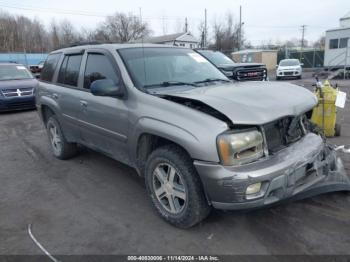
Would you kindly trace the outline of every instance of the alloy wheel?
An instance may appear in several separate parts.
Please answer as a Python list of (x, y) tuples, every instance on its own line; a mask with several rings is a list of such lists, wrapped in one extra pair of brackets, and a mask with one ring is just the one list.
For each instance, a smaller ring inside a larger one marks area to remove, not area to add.
[(171, 165), (167, 163), (162, 163), (157, 165), (153, 172), (153, 188), (156, 196), (159, 202), (165, 210), (173, 214), (177, 214), (181, 213), (184, 208), (186, 204), (187, 198), (187, 194), (185, 185), (181, 174)]

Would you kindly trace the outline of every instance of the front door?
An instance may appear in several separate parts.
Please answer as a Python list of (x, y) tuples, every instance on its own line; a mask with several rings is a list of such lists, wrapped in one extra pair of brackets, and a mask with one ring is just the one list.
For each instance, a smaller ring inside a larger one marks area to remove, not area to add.
[(90, 85), (95, 81), (101, 79), (110, 79), (117, 85), (123, 84), (122, 83), (117, 65), (112, 56), (106, 51), (87, 51), (84, 75), (83, 87), (86, 92), (82, 92), (79, 103), (81, 107), (80, 124), (81, 136), (83, 143), (95, 149), (103, 152), (124, 163), (129, 163), (127, 143), (128, 127), (128, 109), (126, 104), (126, 100), (114, 97), (96, 96), (90, 93)]

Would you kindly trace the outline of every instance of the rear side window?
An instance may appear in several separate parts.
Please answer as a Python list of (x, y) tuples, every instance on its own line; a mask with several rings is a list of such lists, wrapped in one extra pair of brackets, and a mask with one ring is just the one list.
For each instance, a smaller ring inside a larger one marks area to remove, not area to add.
[(78, 83), (79, 74), (82, 57), (82, 55), (68, 55), (70, 56), (65, 56), (59, 72), (59, 74), (57, 82), (63, 84), (71, 86), (77, 87)]
[(41, 73), (41, 80), (51, 82), (58, 62), (61, 55), (60, 53), (55, 53), (57, 54), (50, 54), (46, 60), (44, 64), (44, 66)]
[(119, 83), (119, 79), (118, 75), (115, 70), (115, 69), (110, 61), (105, 55), (101, 54), (89, 54), (87, 59), (85, 72), (84, 77), (84, 88), (89, 89), (90, 89), (90, 85), (95, 81), (101, 79), (109, 79), (113, 81), (116, 85)]

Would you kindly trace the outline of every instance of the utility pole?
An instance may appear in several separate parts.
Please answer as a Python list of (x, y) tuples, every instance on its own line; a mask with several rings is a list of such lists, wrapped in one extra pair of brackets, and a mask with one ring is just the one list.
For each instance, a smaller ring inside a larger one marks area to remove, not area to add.
[(306, 25), (303, 25), (301, 26), (302, 30), (301, 28), (302, 32), (301, 45), (300, 60), (301, 63), (302, 61), (302, 54), (304, 46), (305, 39), (304, 41), (305, 35)]
[(188, 30), (188, 25), (187, 16), (185, 19), (185, 31), (187, 34)]
[(207, 45), (207, 9), (205, 9), (205, 13), (204, 26), (204, 39), (203, 44), (205, 48)]
[(238, 50), (242, 49), (241, 48), (241, 44), (242, 32), (242, 6), (240, 6), (239, 19), (239, 28), (238, 43)]
[(304, 39), (305, 35), (306, 25), (302, 25), (301, 27), (302, 29), (302, 33), (301, 46), (302, 50), (304, 46), (304, 42), (305, 40)]

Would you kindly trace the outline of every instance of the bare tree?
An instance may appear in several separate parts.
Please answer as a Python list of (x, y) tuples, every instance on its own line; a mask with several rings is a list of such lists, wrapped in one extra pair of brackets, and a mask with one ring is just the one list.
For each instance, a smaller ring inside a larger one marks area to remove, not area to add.
[(129, 13), (130, 14), (118, 13), (118, 12), (111, 16), (107, 17), (103, 27), (99, 30), (106, 31), (112, 41), (119, 42), (127, 42), (141, 38), (150, 35), (150, 30), (148, 24), (144, 22), (141, 22), (139, 18)]
[(126, 42), (146, 36), (151, 32), (147, 23), (140, 22), (140, 19), (130, 14), (118, 13), (112, 16), (106, 18), (104, 22), (92, 30), (88, 30), (84, 29), (78, 30), (74, 27), (70, 21), (64, 20), (58, 23), (53, 19), (47, 30), (42, 23), (36, 19), (31, 19), (24, 16), (17, 16), (4, 12), (0, 12), (0, 51), (5, 52), (47, 52), (69, 45), (73, 43), (82, 41), (119, 42)]
[[(232, 51), (236, 49), (240, 46), (239, 41), (239, 23), (238, 23), (234, 21), (234, 17), (232, 13), (227, 13), (227, 14), (224, 21), (219, 21), (215, 20), (213, 26), (214, 40), (214, 44), (211, 46), (218, 50), (227, 51)], [(245, 39), (244, 38), (244, 33), (242, 29), (241, 36), (241, 46), (244, 46)]]
[(323, 49), (325, 48), (325, 37), (323, 34), (319, 39), (314, 42), (313, 45), (314, 48)]

